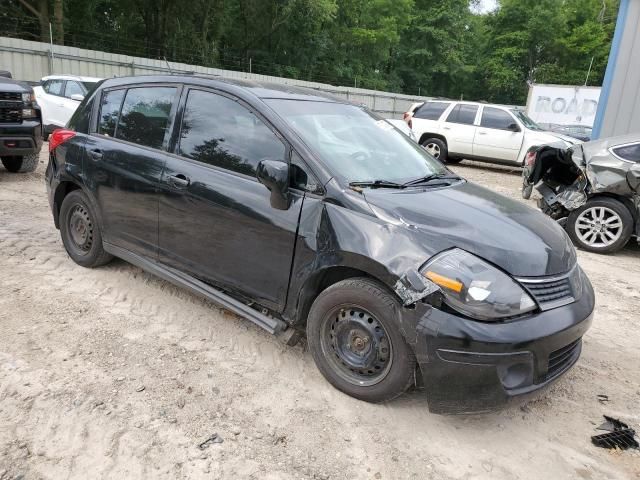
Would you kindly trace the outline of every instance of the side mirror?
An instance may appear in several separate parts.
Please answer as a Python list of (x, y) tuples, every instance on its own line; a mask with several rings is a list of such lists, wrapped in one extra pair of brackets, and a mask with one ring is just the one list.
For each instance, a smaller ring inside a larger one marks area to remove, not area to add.
[(508, 125), (507, 130), (509, 130), (513, 132), (520, 132), (521, 130), (517, 123), (512, 123)]
[(630, 187), (637, 192), (640, 192), (640, 163), (635, 163), (630, 169), (627, 173), (626, 177)]
[(82, 101), (84, 99), (84, 95), (80, 94), (72, 94), (70, 98), (73, 100), (80, 101)]
[(257, 167), (257, 179), (271, 192), (270, 201), (272, 207), (281, 210), (287, 210), (289, 207), (289, 197), (288, 193), (289, 185), (289, 166), (286, 162), (278, 160), (261, 160)]

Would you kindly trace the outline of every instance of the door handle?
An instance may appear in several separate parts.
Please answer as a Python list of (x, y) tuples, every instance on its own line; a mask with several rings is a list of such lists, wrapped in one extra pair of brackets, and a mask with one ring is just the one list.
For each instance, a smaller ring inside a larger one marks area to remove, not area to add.
[(171, 185), (176, 188), (182, 189), (187, 187), (190, 183), (190, 179), (184, 175), (182, 174), (178, 174), (176, 175), (170, 176), (168, 180), (170, 184)]
[(102, 159), (103, 155), (102, 151), (98, 149), (94, 149), (89, 151), (90, 157), (94, 160), (98, 160)]
[(480, 131), (477, 133), (480, 135), (486, 135), (487, 133), (488, 132)]

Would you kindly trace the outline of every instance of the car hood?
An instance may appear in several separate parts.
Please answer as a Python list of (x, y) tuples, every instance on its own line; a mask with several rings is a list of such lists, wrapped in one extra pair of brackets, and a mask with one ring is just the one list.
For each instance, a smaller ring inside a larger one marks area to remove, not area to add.
[(382, 189), (368, 189), (363, 193), (373, 211), (379, 218), (414, 231), (414, 241), (420, 244), (429, 256), (451, 248), (458, 247), (485, 259), (514, 276), (531, 277), (560, 274), (569, 271), (576, 262), (575, 249), (563, 229), (555, 222), (536, 210), (477, 185), (463, 181), (449, 187), (411, 188), (402, 190)]
[(31, 87), (28, 84), (10, 79), (0, 77), (0, 91), (5, 92), (11, 92), (28, 93), (32, 91)]

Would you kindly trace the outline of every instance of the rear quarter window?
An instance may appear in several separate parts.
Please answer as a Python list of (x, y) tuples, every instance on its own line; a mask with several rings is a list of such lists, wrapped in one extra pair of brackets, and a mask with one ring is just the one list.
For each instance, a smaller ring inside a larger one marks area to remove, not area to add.
[(625, 160), (640, 163), (640, 143), (636, 144), (628, 145), (625, 146), (617, 147), (612, 150), (615, 155)]
[(451, 103), (449, 102), (427, 102), (417, 110), (414, 115), (414, 118), (433, 120), (438, 120), (444, 111), (448, 108)]

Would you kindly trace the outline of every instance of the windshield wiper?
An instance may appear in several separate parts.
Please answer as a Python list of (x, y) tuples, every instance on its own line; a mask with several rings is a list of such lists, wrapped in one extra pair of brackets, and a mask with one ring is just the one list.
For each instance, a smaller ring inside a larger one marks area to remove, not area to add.
[(405, 187), (428, 183), (434, 180), (444, 180), (448, 179), (455, 180), (461, 178), (456, 175), (446, 172), (443, 173), (431, 174), (411, 180), (401, 185)]
[(349, 186), (354, 187), (384, 188), (404, 188), (406, 185), (394, 182), (385, 180), (372, 180), (370, 181), (354, 181), (349, 183)]

